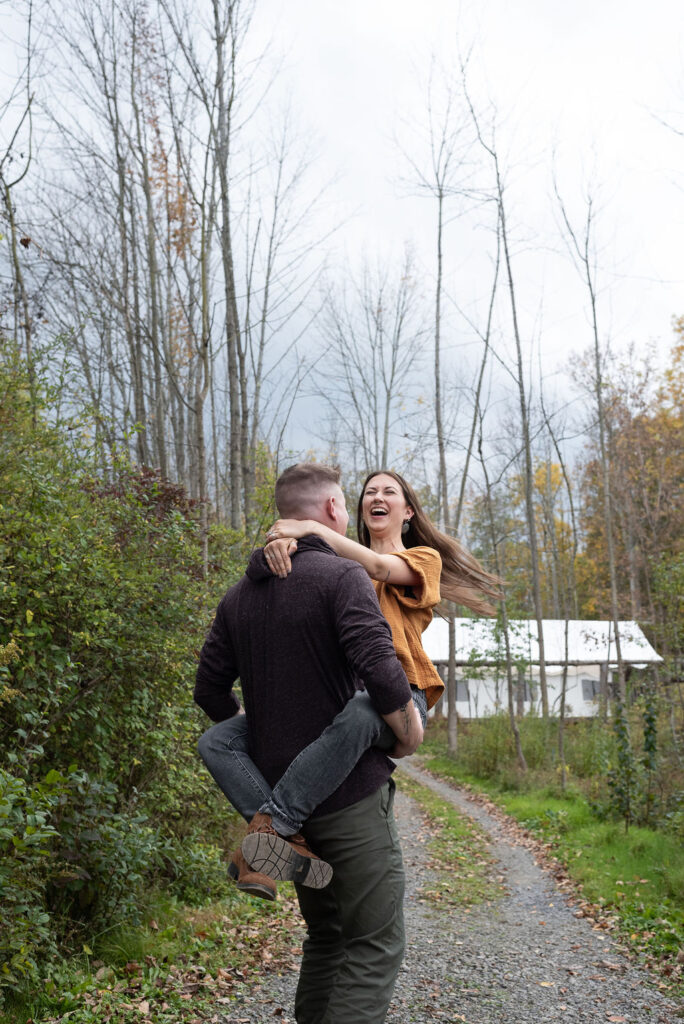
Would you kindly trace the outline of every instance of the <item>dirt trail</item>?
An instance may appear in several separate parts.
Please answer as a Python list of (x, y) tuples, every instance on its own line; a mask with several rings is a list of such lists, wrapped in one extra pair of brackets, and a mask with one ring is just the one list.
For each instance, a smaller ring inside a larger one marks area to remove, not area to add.
[[(490, 835), (491, 851), (505, 880), (507, 895), (492, 905), (472, 908), (469, 913), (425, 911), (420, 903), (408, 916), (410, 943), (413, 929), (419, 942), (424, 932), (418, 920), (429, 914), (443, 953), (435, 962), (434, 978), (441, 993), (420, 1008), (407, 994), (407, 1010), (414, 1003), (413, 1016), (396, 1013), (387, 1017), (394, 1024), (410, 1021), (457, 1021), (464, 1018), (469, 1024), (539, 1024), (553, 1021), (670, 1024), (684, 1018), (684, 1010), (654, 988), (653, 980), (619, 953), (608, 934), (593, 928), (589, 920), (575, 917), (576, 907), (569, 905), (550, 874), (537, 865), (532, 851), (513, 843), (499, 820), (458, 790), (405, 762), (401, 769), (470, 816)], [(412, 854), (410, 838), (404, 841), (407, 866)], [(406, 961), (413, 974), (411, 953)], [(404, 992), (403, 984), (396, 992), (400, 999)]]
[[(571, 1024), (677, 1024), (684, 1019), (684, 1009), (657, 990), (651, 979), (621, 955), (605, 932), (594, 929), (589, 920), (575, 917), (576, 907), (570, 906), (551, 875), (538, 866), (530, 850), (514, 842), (500, 821), (457, 789), (435, 779), (410, 762), (402, 762), (401, 769), (473, 818), (489, 834), (497, 869), (505, 880), (506, 894), (494, 903), (474, 907), (467, 911), (436, 907), (420, 898), (420, 890), (431, 881), (427, 850), (428, 834), (419, 807), (407, 797), (397, 793), (396, 812), (404, 853), (407, 880), (406, 899), (407, 952), (386, 1024), (542, 1024), (559, 1021)], [(297, 974), (292, 972), (282, 976), (265, 975), (259, 990), (250, 990), (222, 1024), (274, 1021), (294, 1024), (293, 1000)]]

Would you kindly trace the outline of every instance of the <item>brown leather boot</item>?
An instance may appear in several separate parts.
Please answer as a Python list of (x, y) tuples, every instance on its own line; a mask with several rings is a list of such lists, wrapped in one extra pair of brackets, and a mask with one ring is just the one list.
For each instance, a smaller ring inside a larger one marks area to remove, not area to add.
[(275, 881), (267, 875), (253, 870), (246, 861), (239, 847), (232, 855), (228, 871), (229, 876), (236, 881), (237, 888), (251, 895), (273, 901), (277, 899), (277, 889)]
[(273, 828), (271, 816), (257, 812), (250, 823), (247, 835), (243, 841), (241, 849), (247, 863), (256, 871), (266, 872), (269, 878), (284, 881), (291, 881), (317, 889), (323, 888), (329, 884), (333, 873), (330, 865), (316, 856), (311, 850), (301, 834), (282, 836)]

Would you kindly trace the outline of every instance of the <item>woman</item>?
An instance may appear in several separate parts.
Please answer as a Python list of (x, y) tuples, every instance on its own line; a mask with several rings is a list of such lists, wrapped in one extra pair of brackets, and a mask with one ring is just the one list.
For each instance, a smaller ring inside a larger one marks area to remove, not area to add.
[(444, 686), (434, 666), (423, 650), (420, 637), (432, 618), (432, 609), (443, 599), (454, 601), (482, 614), (495, 614), (495, 610), (481, 595), (486, 594), (498, 600), (500, 580), (488, 572), (457, 541), (438, 530), (427, 517), (413, 488), (398, 474), (391, 471), (378, 471), (366, 477), (359, 502), (357, 516), (358, 543), (313, 520), (278, 520), (266, 534), (265, 556), (273, 572), (283, 578), (291, 569), (290, 556), (296, 551), (296, 539), (311, 533), (321, 537), (340, 555), (361, 563), (373, 580), (381, 608), (390, 625), (397, 655), (411, 684), (421, 717), (441, 696)]
[[(432, 611), (442, 598), (455, 601), (480, 613), (493, 614), (495, 609), (481, 596), (500, 597), (498, 578), (487, 572), (457, 541), (438, 530), (424, 513), (416, 493), (400, 475), (388, 470), (371, 473), (363, 485), (357, 516), (358, 543), (313, 520), (278, 520), (266, 535), (265, 557), (272, 572), (282, 577), (289, 573), (298, 538), (314, 534), (324, 539), (337, 554), (361, 563), (373, 580), (381, 608), (390, 626), (396, 651), (411, 686), (414, 705), (424, 727), (428, 710), (439, 698), (445, 686), (422, 647), (421, 634), (432, 619)], [(358, 692), (317, 740), (297, 756), (260, 808), (259, 813), (270, 817), (273, 831), (266, 837), (257, 831), (247, 836), (241, 845), (244, 857), (254, 870), (275, 879), (292, 879), (291, 840), (314, 809), (342, 783), (366, 748), (375, 745), (399, 758), (409, 752), (377, 712), (365, 691)], [(231, 756), (235, 756), (235, 773), (251, 769), (247, 758), (246, 724), (242, 716), (231, 721)], [(303, 884), (326, 885), (330, 876), (317, 865)], [(230, 774), (225, 765), (219, 784), (230, 800)], [(406, 714), (417, 712), (408, 704)], [(205, 758), (211, 771), (210, 757)]]

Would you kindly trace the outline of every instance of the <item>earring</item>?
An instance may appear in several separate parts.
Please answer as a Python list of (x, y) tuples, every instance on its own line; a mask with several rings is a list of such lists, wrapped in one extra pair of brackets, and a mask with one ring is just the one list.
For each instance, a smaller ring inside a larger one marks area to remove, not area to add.
[(403, 536), (404, 535), (407, 534), (409, 530), (410, 518), (402, 522), (401, 532)]

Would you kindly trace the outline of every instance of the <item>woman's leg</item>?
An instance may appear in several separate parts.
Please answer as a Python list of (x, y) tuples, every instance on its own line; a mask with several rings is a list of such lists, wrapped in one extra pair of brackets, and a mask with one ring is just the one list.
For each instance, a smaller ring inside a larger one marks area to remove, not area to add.
[(247, 821), (251, 821), (263, 803), (271, 797), (271, 788), (249, 756), (247, 719), (245, 715), (237, 715), (211, 727), (199, 738), (198, 747), (200, 755), (216, 782), (232, 805)]
[[(198, 748), (201, 756), (213, 777), (230, 802), (249, 823), (257, 819), (260, 805), (272, 795), (270, 787), (250, 757), (248, 751), (248, 730), (245, 715), (239, 715), (213, 726), (200, 737)], [(275, 880), (295, 880), (303, 885), (318, 888), (329, 883), (331, 872), (329, 865), (311, 854), (302, 836), (294, 837), (291, 843), (280, 840), (286, 847), (277, 863), (272, 865), (276, 870), (269, 870), (271, 864), (265, 864), (255, 872), (250, 871), (251, 864), (244, 861), (242, 849), (233, 853), (229, 873), (238, 882), (238, 887), (255, 895), (271, 899), (276, 899)]]
[[(296, 833), (315, 808), (336, 790), (353, 768), (365, 750), (371, 746), (390, 751), (396, 742), (396, 736), (377, 712), (368, 694), (359, 690), (318, 738), (301, 752), (290, 765), (260, 809), (261, 813), (270, 814), (275, 830), (284, 835)], [(420, 699), (424, 703), (424, 695), (412, 687), (414, 699), (424, 722)]]

